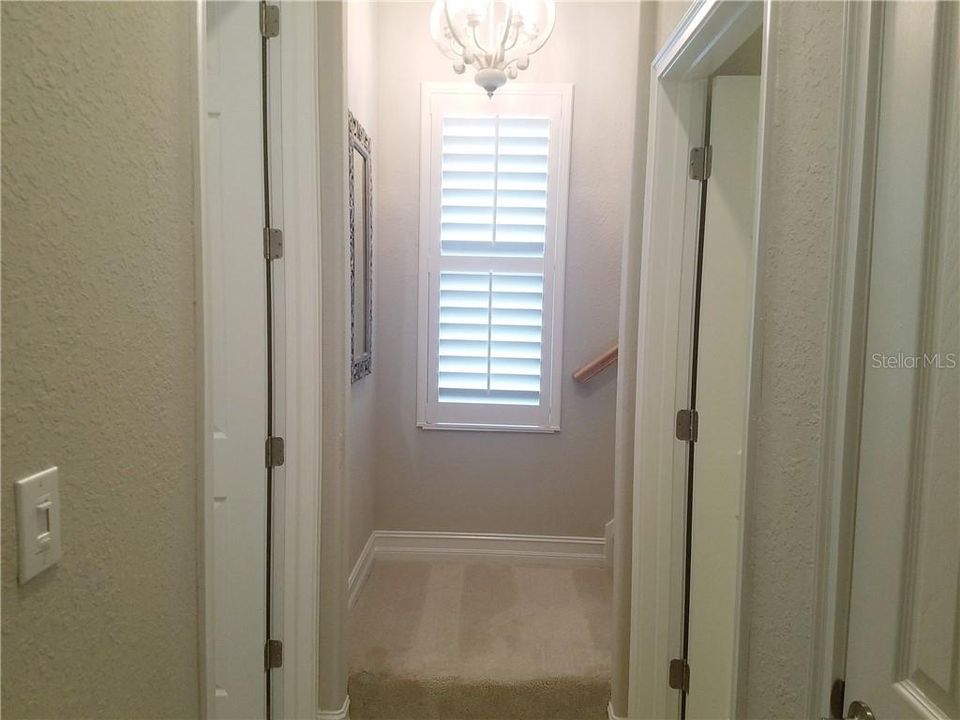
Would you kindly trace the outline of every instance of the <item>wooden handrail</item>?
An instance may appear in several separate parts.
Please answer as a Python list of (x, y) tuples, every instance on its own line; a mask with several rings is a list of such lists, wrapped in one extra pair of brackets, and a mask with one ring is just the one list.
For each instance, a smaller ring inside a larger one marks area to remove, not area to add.
[(618, 345), (615, 345), (604, 353), (578, 369), (572, 375), (574, 380), (581, 383), (585, 383), (608, 367), (617, 362), (618, 358)]

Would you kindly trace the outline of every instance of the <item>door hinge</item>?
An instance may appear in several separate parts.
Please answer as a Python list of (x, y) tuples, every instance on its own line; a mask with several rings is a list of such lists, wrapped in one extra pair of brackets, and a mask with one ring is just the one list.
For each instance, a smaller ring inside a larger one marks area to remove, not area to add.
[(284, 439), (281, 437), (274, 436), (266, 438), (265, 451), (265, 464), (267, 468), (278, 467), (284, 465)]
[(266, 640), (264, 652), (264, 662), (266, 670), (281, 668), (283, 663), (283, 646), (281, 640)]
[(712, 164), (712, 146), (702, 146), (690, 149), (689, 166), (689, 175), (690, 179), (700, 181), (707, 180), (710, 176)]
[(830, 695), (830, 707), (831, 717), (839, 720), (844, 718), (845, 702), (845, 680), (837, 677), (832, 684)]
[(698, 435), (698, 412), (694, 409), (684, 409), (678, 411), (676, 417), (676, 437), (678, 440), (696, 442)]
[(689, 693), (690, 681), (690, 669), (686, 660), (682, 659), (671, 659), (669, 666), (669, 688), (679, 690), (685, 693)]
[(274, 38), (279, 35), (280, 27), (280, 7), (277, 5), (271, 5), (264, 2), (261, 3), (260, 24), (260, 29), (262, 37), (267, 38)]
[(283, 235), (282, 230), (274, 228), (264, 228), (263, 233), (263, 246), (265, 259), (270, 260), (275, 260), (283, 257)]

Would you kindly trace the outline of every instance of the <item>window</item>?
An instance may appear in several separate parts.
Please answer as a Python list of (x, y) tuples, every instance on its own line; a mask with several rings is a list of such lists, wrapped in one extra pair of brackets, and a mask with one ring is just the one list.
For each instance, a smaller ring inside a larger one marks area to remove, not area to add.
[(490, 99), (473, 85), (424, 84), (422, 100), (418, 424), (425, 428), (536, 431), (559, 431), (563, 277), (572, 91), (571, 85), (506, 85)]

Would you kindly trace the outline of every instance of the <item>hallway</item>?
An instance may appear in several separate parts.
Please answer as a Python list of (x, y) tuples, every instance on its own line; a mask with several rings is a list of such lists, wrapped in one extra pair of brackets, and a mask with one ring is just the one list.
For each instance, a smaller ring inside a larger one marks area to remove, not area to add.
[(8, 720), (812, 720), (960, 720), (960, 1), (612, 0), (228, 0), (66, 2), (2, 1), (0, 492), (0, 707)]

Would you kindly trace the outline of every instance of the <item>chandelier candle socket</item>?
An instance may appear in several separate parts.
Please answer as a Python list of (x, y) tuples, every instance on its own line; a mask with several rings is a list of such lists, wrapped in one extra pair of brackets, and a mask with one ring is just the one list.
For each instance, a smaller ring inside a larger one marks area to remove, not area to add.
[(509, 79), (516, 79), (520, 71), (529, 68), (530, 56), (542, 48), (552, 33), (555, 22), (555, 6), (553, 0), (436, 0), (431, 13), (431, 33), (435, 43), (442, 53), (453, 61), (453, 69), (458, 74), (463, 74), (469, 64), (476, 68), (475, 81), (490, 96)]

